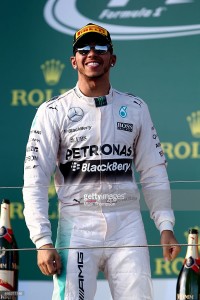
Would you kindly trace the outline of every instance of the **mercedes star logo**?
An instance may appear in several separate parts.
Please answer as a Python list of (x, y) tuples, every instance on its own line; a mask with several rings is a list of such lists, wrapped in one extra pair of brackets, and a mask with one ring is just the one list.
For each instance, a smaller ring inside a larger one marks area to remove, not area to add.
[(83, 110), (79, 107), (73, 107), (69, 109), (68, 114), (68, 118), (73, 122), (77, 122), (81, 120), (83, 118), (84, 114)]

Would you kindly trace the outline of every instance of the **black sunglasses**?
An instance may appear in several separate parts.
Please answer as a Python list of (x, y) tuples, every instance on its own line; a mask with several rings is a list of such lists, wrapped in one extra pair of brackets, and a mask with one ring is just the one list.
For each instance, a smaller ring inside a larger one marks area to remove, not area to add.
[(87, 45), (81, 48), (77, 48), (75, 49), (75, 53), (77, 52), (82, 55), (87, 55), (91, 50), (92, 48), (96, 54), (101, 55), (105, 54), (110, 50), (110, 46), (108, 45), (97, 45), (93, 46)]

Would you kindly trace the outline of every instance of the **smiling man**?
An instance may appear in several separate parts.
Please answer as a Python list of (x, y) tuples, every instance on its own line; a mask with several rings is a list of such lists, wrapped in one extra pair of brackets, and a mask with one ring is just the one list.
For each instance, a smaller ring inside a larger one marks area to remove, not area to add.
[(92, 24), (86, 26), (82, 29), (77, 32), (74, 37), (73, 47), (73, 51), (74, 55), (71, 59), (72, 64), (73, 68), (78, 70), (78, 76), (79, 88), (82, 92), (85, 95), (93, 97), (95, 96), (98, 97), (102, 95), (108, 95), (110, 87), (109, 78), (110, 67), (114, 66), (116, 62), (116, 57), (113, 53), (113, 47), (109, 32), (106, 30), (96, 25)]
[[(150, 215), (161, 234), (161, 243), (163, 247), (163, 255), (166, 260), (173, 260), (181, 250), (173, 234), (174, 216), (171, 207), (170, 189), (166, 168), (166, 161), (146, 103), (136, 96), (118, 91), (111, 87), (109, 76), (111, 68), (116, 65), (116, 57), (113, 53), (113, 46), (109, 32), (97, 24), (88, 24), (74, 34), (72, 66), (78, 73), (78, 81), (75, 87), (64, 94), (54, 98), (41, 105), (33, 122), (27, 147), (24, 172), (24, 214), (31, 238), (38, 249), (38, 266), (44, 275), (54, 275), (53, 300), (93, 300), (96, 292), (96, 279), (100, 269), (105, 273), (114, 300), (153, 300), (148, 248), (139, 204), (140, 195), (134, 175), (133, 164), (140, 175), (145, 200), (150, 210)], [(52, 173), (55, 173), (55, 185), (59, 200), (59, 216), (56, 247), (54, 247), (51, 237), (51, 229), (48, 217), (48, 187)]]

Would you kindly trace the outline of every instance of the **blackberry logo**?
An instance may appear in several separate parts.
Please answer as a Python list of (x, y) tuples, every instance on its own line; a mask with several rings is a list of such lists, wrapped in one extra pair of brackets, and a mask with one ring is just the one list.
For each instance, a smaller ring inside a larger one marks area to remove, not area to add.
[(128, 159), (124, 158), (125, 159), (114, 159), (116, 160), (111, 159), (91, 160), (72, 160), (63, 164), (61, 163), (59, 167), (62, 174), (64, 178), (64, 183), (72, 184), (80, 180), (82, 184), (83, 183), (91, 184), (95, 182), (97, 183), (100, 181), (98, 180), (107, 181), (109, 177), (110, 182), (115, 182), (119, 180), (119, 182), (129, 180), (127, 181), (132, 181), (132, 158)]
[(81, 171), (84, 172), (118, 172), (123, 172), (125, 173), (131, 171), (131, 164), (130, 162), (124, 163), (119, 163), (116, 161), (110, 162), (112, 161), (104, 163), (98, 164), (98, 165), (91, 162), (86, 162), (82, 164), (82, 166)]
[(73, 162), (71, 166), (72, 171), (75, 171), (80, 170), (81, 166), (81, 164), (76, 162)]

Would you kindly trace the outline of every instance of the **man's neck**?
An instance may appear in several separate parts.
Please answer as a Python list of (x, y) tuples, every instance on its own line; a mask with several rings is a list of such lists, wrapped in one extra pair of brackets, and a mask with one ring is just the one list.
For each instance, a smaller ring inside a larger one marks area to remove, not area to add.
[(80, 90), (85, 96), (90, 97), (96, 97), (106, 95), (109, 93), (110, 85), (109, 81), (107, 81), (103, 82), (102, 80), (94, 79), (89, 80), (85, 81), (79, 79), (78, 82), (78, 86)]

